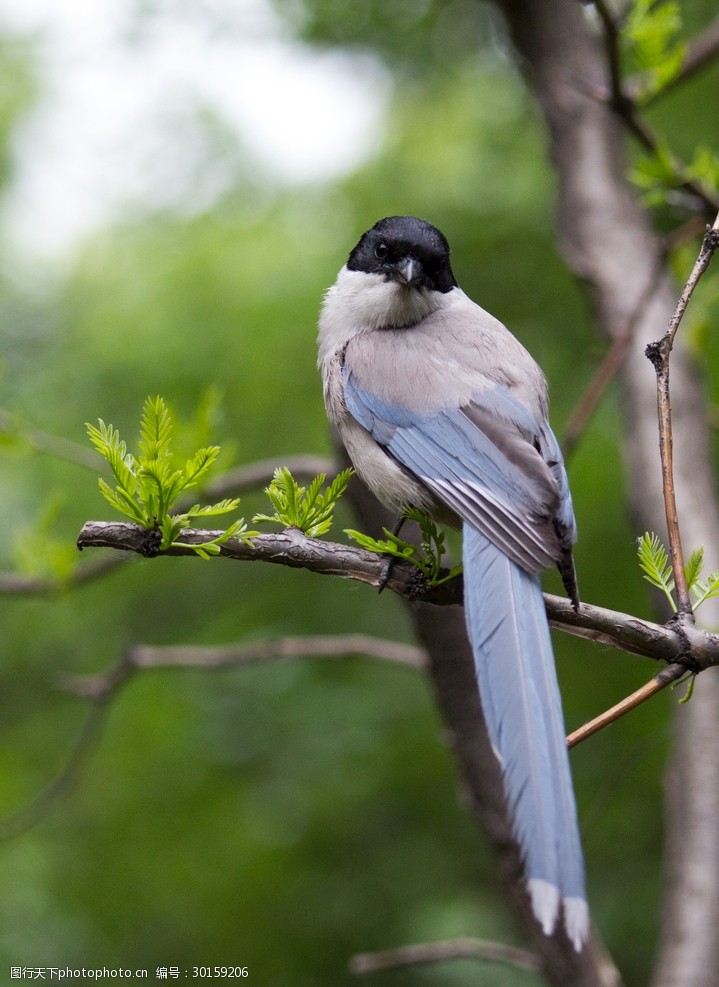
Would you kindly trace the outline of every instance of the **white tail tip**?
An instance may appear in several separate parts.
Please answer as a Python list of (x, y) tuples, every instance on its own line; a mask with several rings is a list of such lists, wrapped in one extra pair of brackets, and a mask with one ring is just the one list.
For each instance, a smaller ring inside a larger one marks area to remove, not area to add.
[(564, 915), (566, 932), (576, 951), (580, 952), (589, 935), (589, 911), (587, 902), (581, 897), (568, 897), (563, 900)]
[[(560, 892), (556, 886), (542, 879), (534, 878), (527, 881), (534, 914), (540, 924), (545, 935), (551, 935), (554, 931), (560, 911)], [(589, 935), (589, 913), (587, 901), (579, 897), (567, 897), (562, 900), (565, 930), (576, 951), (580, 952)]]
[(554, 930), (559, 911), (560, 893), (556, 886), (543, 879), (533, 878), (528, 881), (528, 886), (534, 914), (540, 924), (545, 935), (551, 935)]

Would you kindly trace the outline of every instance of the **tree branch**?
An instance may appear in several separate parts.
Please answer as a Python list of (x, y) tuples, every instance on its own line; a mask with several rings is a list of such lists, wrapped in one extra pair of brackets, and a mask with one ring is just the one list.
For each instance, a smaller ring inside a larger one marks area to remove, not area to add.
[(471, 938), (462, 938), (452, 940), (405, 946), (374, 953), (359, 954), (351, 958), (349, 965), (350, 972), (357, 975), (365, 975), (381, 971), (462, 959), (469, 959), (502, 964), (529, 971), (539, 971), (541, 967), (539, 957), (531, 952), (502, 944)]
[[(552, 626), (567, 633), (606, 644), (635, 655), (670, 662), (678, 662), (695, 671), (719, 664), (719, 637), (701, 630), (679, 629), (674, 622), (661, 625), (619, 612), (589, 604), (580, 604), (578, 613), (568, 599), (545, 593), (547, 613)], [(220, 556), (238, 561), (263, 562), (307, 569), (315, 573), (352, 579), (377, 588), (382, 583), (385, 572), (385, 557), (354, 546), (308, 537), (297, 529), (287, 529), (281, 532), (256, 536), (250, 545), (240, 538), (231, 538), (220, 547)], [(219, 536), (222, 532), (204, 529), (184, 529), (183, 540), (188, 546), (176, 545), (163, 552), (148, 551), (148, 531), (130, 522), (110, 522), (90, 521), (84, 525), (78, 538), (79, 548), (101, 547), (133, 552), (143, 555), (197, 556), (190, 546)], [(427, 587), (418, 569), (409, 562), (398, 561), (392, 567), (386, 587), (413, 603), (429, 603), (441, 606), (462, 604), (463, 584), (460, 576), (434, 587)]]
[[(49, 596), (75, 588), (102, 577), (129, 561), (120, 555), (97, 560), (90, 564), (76, 567), (64, 577), (26, 575), (13, 572), (0, 572), (0, 595), (22, 595)], [(278, 462), (275, 458), (239, 466), (225, 474), (202, 490), (209, 501), (219, 500), (263, 487), (271, 481)], [(31, 430), (34, 448), (62, 458), (70, 459), (80, 465), (91, 467), (103, 472), (103, 462), (96, 453), (72, 442), (67, 443), (73, 455), (69, 455), (64, 446), (66, 440)], [(321, 473), (333, 475), (339, 471), (333, 459), (316, 455), (303, 454), (285, 457), (281, 461), (298, 480), (311, 479)], [(0, 408), (0, 432), (10, 430), (10, 416)], [(27, 437), (28, 427), (24, 427), (23, 437)], [(184, 506), (189, 506), (194, 501), (187, 501)]]
[(664, 501), (672, 570), (677, 598), (678, 611), (685, 619), (693, 621), (693, 612), (684, 567), (684, 560), (675, 492), (672, 425), (672, 413), (670, 395), (670, 358), (677, 332), (694, 289), (711, 262), (714, 251), (719, 245), (719, 213), (711, 229), (706, 233), (697, 259), (682, 292), (665, 334), (661, 340), (648, 344), (645, 352), (655, 368), (657, 383), (657, 402)]
[(49, 781), (35, 797), (16, 812), (0, 820), (0, 841), (7, 841), (25, 833), (45, 817), (54, 805), (71, 794), (75, 789), (87, 764), (95, 750), (103, 731), (107, 716), (108, 707), (103, 701), (93, 704), (82, 728), (79, 738), (73, 746), (61, 771)]
[[(39, 823), (57, 803), (73, 792), (100, 740), (110, 705), (122, 688), (139, 672), (151, 669), (186, 669), (215, 670), (289, 659), (319, 659), (344, 660), (357, 655), (423, 671), (428, 670), (428, 654), (423, 648), (362, 634), (347, 634), (284, 638), (223, 646), (160, 646), (138, 645), (129, 648), (116, 664), (101, 674), (66, 677), (60, 684), (68, 692), (93, 704), (77, 742), (72, 748), (63, 769), (26, 805), (0, 822), (0, 842), (19, 836)], [(639, 652), (641, 641), (646, 652), (650, 641), (660, 650), (665, 647), (669, 649), (676, 643), (672, 634), (663, 627), (637, 622), (634, 628), (634, 638)], [(589, 607), (593, 612), (590, 619), (606, 629), (594, 638), (609, 643), (607, 636), (624, 615)], [(577, 730), (567, 741), (573, 746), (616, 718), (607, 719), (608, 713)], [(547, 596), (548, 606), (557, 614), (564, 613), (572, 619), (580, 620), (569, 600)], [(660, 680), (672, 669), (687, 670), (684, 666), (671, 665), (655, 679)], [(364, 972), (369, 972), (373, 956), (384, 956), (390, 954), (370, 954)], [(414, 962), (431, 962), (432, 946), (424, 959), (417, 958)], [(593, 730), (591, 726), (601, 720), (605, 720)], [(437, 958), (452, 958), (448, 953)]]
[[(64, 768), (26, 805), (0, 822), (0, 841), (5, 841), (22, 834), (44, 819), (55, 804), (73, 793), (100, 740), (110, 705), (124, 686), (140, 672), (152, 669), (186, 669), (215, 670), (289, 659), (320, 659), (341, 660), (360, 655), (364, 657), (423, 671), (428, 670), (428, 654), (423, 648), (362, 634), (293, 637), (221, 646), (160, 646), (138, 645), (129, 648), (118, 662), (102, 674), (66, 677), (60, 683), (66, 691), (93, 704), (79, 737), (68, 756)], [(673, 639), (663, 628), (638, 622), (638, 640), (649, 638), (659, 646), (671, 647)], [(593, 619), (606, 628), (614, 626), (619, 615), (595, 608)], [(578, 619), (571, 604), (557, 597), (546, 597), (557, 612), (566, 611)], [(584, 726), (576, 734), (590, 732)], [(607, 641), (602, 634), (597, 639)]]
[(285, 637), (273, 640), (221, 647), (157, 647), (138, 645), (129, 649), (118, 662), (106, 672), (96, 675), (66, 677), (60, 684), (66, 691), (93, 704), (77, 741), (73, 746), (61, 771), (47, 783), (37, 796), (14, 813), (0, 820), (0, 841), (6, 841), (20, 835), (39, 823), (55, 805), (74, 791), (101, 738), (109, 709), (120, 690), (140, 671), (149, 669), (178, 668), (219, 669), (293, 658), (337, 660), (359, 655), (409, 668), (426, 669), (427, 659), (425, 652), (420, 648), (363, 634), (348, 634), (307, 637)]
[[(255, 536), (249, 544), (241, 538), (230, 538), (220, 546), (220, 556), (237, 561), (269, 563), (307, 569), (320, 574), (352, 579), (379, 588), (385, 569), (383, 557), (355, 546), (310, 538), (294, 527), (279, 532)], [(163, 551), (156, 550), (154, 533), (133, 523), (88, 521), (83, 526), (77, 540), (78, 549), (107, 548), (136, 553), (148, 558), (163, 556), (198, 556), (191, 547), (221, 536), (223, 531), (189, 528), (182, 531), (182, 541)], [(462, 602), (462, 581), (453, 580), (433, 588), (426, 587), (418, 569), (409, 563), (398, 561), (391, 569), (386, 587), (406, 597), (445, 604)]]
[(687, 674), (686, 666), (675, 663), (669, 665), (654, 677), (645, 685), (597, 717), (571, 733), (567, 738), (567, 744), (570, 749), (619, 719), (670, 685), (678, 681)]
[(103, 467), (97, 455), (90, 447), (59, 436), (47, 433), (24, 421), (18, 416), (0, 407), (0, 434), (24, 443), (37, 451), (91, 470), (102, 471)]
[(50, 596), (78, 587), (102, 577), (121, 566), (128, 560), (118, 555), (96, 559), (90, 564), (75, 567), (68, 575), (61, 578), (53, 576), (35, 576), (12, 572), (0, 572), (0, 594), (7, 595), (40, 596)]
[(127, 650), (122, 659), (106, 672), (98, 675), (76, 676), (66, 679), (63, 684), (65, 689), (75, 695), (96, 702), (105, 701), (139, 671), (151, 669), (188, 668), (214, 670), (280, 660), (301, 658), (341, 660), (357, 655), (415, 669), (426, 669), (427, 661), (425, 652), (418, 647), (362, 634), (347, 634), (281, 638), (248, 643), (219, 646), (160, 646), (136, 645)]

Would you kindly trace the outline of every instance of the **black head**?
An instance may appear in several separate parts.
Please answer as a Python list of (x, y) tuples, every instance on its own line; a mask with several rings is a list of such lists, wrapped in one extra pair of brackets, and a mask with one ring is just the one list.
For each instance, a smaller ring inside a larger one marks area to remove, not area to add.
[(436, 227), (419, 218), (403, 216), (383, 218), (363, 235), (349, 256), (347, 269), (384, 275), (385, 279), (408, 285), (422, 286), (445, 293), (457, 286), (450, 264), (450, 249), (446, 238)]

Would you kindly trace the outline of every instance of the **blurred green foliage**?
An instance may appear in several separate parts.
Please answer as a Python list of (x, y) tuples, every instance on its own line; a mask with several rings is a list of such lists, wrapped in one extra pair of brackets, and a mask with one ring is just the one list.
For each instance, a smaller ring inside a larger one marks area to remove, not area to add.
[[(162, 393), (201, 444), (221, 444), (220, 466), (330, 450), (313, 343), (319, 300), (360, 233), (382, 215), (411, 211), (442, 227), (453, 245), (455, 272), (466, 291), (507, 323), (542, 364), (551, 383), (553, 422), (559, 435), (606, 346), (594, 333), (586, 299), (555, 252), (552, 213), (553, 181), (538, 116), (506, 52), (503, 31), (491, 8), (468, 0), (409, 2), (277, 0), (276, 5), (298, 36), (313, 44), (351, 46), (385, 60), (397, 80), (386, 137), (356, 174), (335, 184), (282, 190), (262, 183), (233, 148), (237, 179), (221, 199), (199, 212), (133, 211), (84, 243), (61, 280), (37, 271), (0, 279), (4, 379), (0, 402), (19, 421), (76, 444), (84, 441), (83, 423), (101, 417), (132, 433), (145, 395)], [(358, 659), (346, 662), (287, 662), (214, 673), (168, 671), (140, 674), (115, 701), (105, 731), (75, 790), (26, 832), (0, 847), (0, 967), (43, 964), (142, 967), (246, 964), (254, 984), (305, 986), (350, 984), (345, 961), (355, 952), (460, 935), (518, 941), (487, 848), (458, 797), (456, 776), (427, 685), (415, 673)], [(391, 596), (296, 570), (186, 559), (131, 560), (103, 579), (48, 597), (1, 595), (0, 807), (3, 817), (20, 810), (63, 768), (89, 711), (61, 688), (64, 675), (103, 671), (132, 643), (211, 644), (283, 635), (360, 631), (407, 640), (410, 631), (404, 608)], [(664, 695), (572, 752), (594, 916), (628, 983), (646, 983), (656, 940), (661, 860), (661, 793), (671, 695)], [(80, 524), (106, 512), (93, 475), (66, 446), (49, 455), (19, 426), (2, 435), (0, 479), (4, 524), (0, 563), (5, 570), (67, 577)], [(624, 505), (617, 397), (611, 388), (568, 465), (580, 527), (577, 564), (583, 599), (645, 616), (653, 612), (635, 560), (635, 536)], [(620, 698), (653, 672), (643, 661), (556, 635), (557, 656), (569, 730)], [(715, 108), (715, 68), (651, 108), (651, 117), (687, 159)], [(38, 70), (30, 50), (0, 48), (1, 89), (0, 147), (5, 148), (31, 101)], [(464, 963), (375, 975), (372, 985), (537, 984), (530, 974)], [(696, 348), (712, 356), (716, 337), (701, 329), (719, 314), (705, 294)], [(268, 510), (260, 493), (243, 498), (243, 513)], [(687, 5), (690, 28), (712, 8), (706, 3)], [(562, 591), (551, 573), (546, 587)]]

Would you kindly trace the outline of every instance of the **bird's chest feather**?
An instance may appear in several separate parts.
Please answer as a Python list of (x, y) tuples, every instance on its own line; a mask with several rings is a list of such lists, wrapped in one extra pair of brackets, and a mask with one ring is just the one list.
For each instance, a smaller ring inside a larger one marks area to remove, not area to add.
[(355, 420), (346, 407), (342, 375), (343, 354), (339, 350), (322, 362), (325, 403), (329, 419), (336, 427), (340, 438), (359, 476), (381, 502), (395, 511), (410, 506), (419, 507), (431, 513), (435, 513), (436, 503), (429, 491), (417, 481), (378, 445), (366, 429)]

